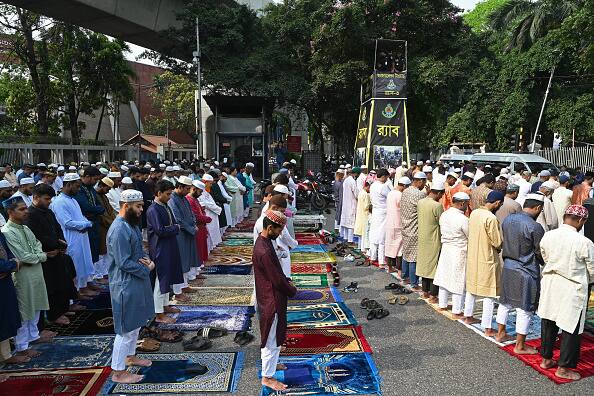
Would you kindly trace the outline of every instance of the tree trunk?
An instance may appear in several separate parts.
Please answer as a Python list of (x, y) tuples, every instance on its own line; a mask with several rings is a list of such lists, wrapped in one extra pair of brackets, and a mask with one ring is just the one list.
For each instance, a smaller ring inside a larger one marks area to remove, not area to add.
[[(71, 133), (72, 144), (80, 144), (80, 133), (78, 125), (78, 111), (76, 101), (75, 88), (74, 73), (72, 63), (68, 62), (65, 66), (66, 77), (65, 77), (68, 88), (66, 96), (66, 112), (68, 116), (68, 123)], [(64, 49), (68, 50), (73, 47), (73, 39), (72, 28), (70, 25), (64, 24), (63, 31), (63, 37)]]
[(106, 101), (105, 99), (102, 106), (100, 115), (96, 132), (95, 139), (96, 143), (99, 139), (99, 136), (102, 124), (102, 120), (104, 115), (104, 113), (106, 106)]

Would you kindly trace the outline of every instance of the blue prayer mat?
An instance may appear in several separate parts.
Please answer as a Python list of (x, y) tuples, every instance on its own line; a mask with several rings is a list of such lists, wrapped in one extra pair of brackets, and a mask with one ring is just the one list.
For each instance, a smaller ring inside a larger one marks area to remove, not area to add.
[[(184, 353), (177, 353), (137, 354), (137, 357), (151, 360), (153, 364), (149, 367), (138, 367), (132, 366), (127, 369), (131, 373), (144, 375), (144, 379), (140, 383), (132, 384), (118, 384), (108, 381), (103, 389), (102, 394), (143, 394), (164, 393), (185, 394), (183, 393), (195, 394), (203, 392), (232, 392), (236, 390), (243, 366), (244, 356), (243, 352), (231, 352), (193, 353), (188, 352)], [(206, 373), (198, 375), (190, 371), (196, 362), (209, 368)]]
[(288, 306), (287, 315), (287, 319), (288, 327), (295, 327), (316, 328), (334, 326), (339, 326), (356, 325), (357, 322), (351, 310), (343, 303), (328, 303), (324, 304), (298, 305)]
[[(468, 326), (462, 319), (458, 321), (478, 334), (500, 346), (515, 344), (516, 330), (515, 326), (517, 314), (515, 310), (511, 309), (509, 312), (506, 324), (506, 333), (510, 336), (514, 338), (503, 343), (496, 341), (494, 337), (488, 337), (484, 334), (484, 330), (481, 326), (481, 323), (476, 323)], [(534, 314), (531, 319), (528, 329), (528, 333), (526, 336), (526, 340), (532, 340), (541, 338), (541, 319), (538, 315)], [(497, 330), (498, 326), (496, 319), (497, 308), (495, 308), (492, 320), (492, 328)], [(478, 310), (475, 308), (474, 318), (481, 320), (482, 313), (482, 309)]]
[(290, 251), (293, 252), (301, 252), (318, 253), (322, 253), (327, 252), (326, 246), (324, 245), (319, 244), (317, 245), (300, 245)]
[(181, 310), (181, 313), (169, 314), (167, 315), (177, 319), (176, 323), (171, 324), (157, 323), (157, 326), (162, 329), (186, 331), (190, 331), (205, 327), (221, 327), (231, 331), (238, 331), (247, 330), (250, 326), (250, 319), (255, 311), (253, 307), (244, 306), (240, 307), (230, 306), (175, 306)]
[(115, 336), (78, 336), (74, 337), (55, 337), (53, 342), (35, 345), (35, 349), (42, 353), (40, 356), (32, 359), (29, 363), (0, 366), (4, 370), (17, 370), (38, 369), (61, 368), (76, 368), (102, 366), (106, 366), (110, 364), (113, 343)]
[(205, 274), (217, 274), (238, 275), (247, 275), (251, 274), (252, 266), (250, 265), (216, 265), (212, 266), (205, 266), (202, 272)]
[(328, 288), (310, 289), (298, 289), (296, 295), (288, 299), (288, 303), (291, 305), (302, 304), (317, 304), (322, 303), (343, 302), (342, 298), (339, 291), (333, 287)]
[(278, 380), (288, 385), (288, 389), (278, 393), (267, 387), (263, 387), (261, 396), (278, 395), (315, 395), (319, 396), (334, 395), (358, 395), (381, 394), (380, 386), (381, 382), (378, 372), (369, 353), (339, 353), (335, 354), (327, 354), (296, 356), (281, 356), (279, 362), (286, 365), (287, 369), (283, 371), (277, 371), (274, 376)]

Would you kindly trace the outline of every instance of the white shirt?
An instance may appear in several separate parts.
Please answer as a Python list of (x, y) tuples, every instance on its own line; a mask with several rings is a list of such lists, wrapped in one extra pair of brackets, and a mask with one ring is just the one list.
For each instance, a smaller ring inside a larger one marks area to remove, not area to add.
[(528, 193), (529, 195), (532, 184), (525, 180), (526, 179), (520, 178), (515, 184), (519, 186), (520, 187), (519, 191), (518, 196), (516, 200), (522, 207), (526, 198), (526, 197)]
[(552, 199), (558, 219), (558, 223), (561, 224), (563, 223), (563, 218), (565, 210), (571, 205), (572, 191), (563, 186), (562, 186), (554, 190), (552, 195)]
[(107, 195), (110, 204), (116, 212), (119, 212), (120, 208), (120, 196), (122, 191), (121, 187), (117, 187), (119, 188), (111, 188), (106, 195)]
[(390, 191), (391, 191), (387, 183), (383, 183), (377, 179), (370, 187), (370, 199), (373, 209), (377, 209), (385, 211), (387, 207), (387, 197)]

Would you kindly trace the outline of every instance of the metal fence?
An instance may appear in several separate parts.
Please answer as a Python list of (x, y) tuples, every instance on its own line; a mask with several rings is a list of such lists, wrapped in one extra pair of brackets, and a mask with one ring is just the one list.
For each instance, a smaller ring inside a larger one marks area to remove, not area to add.
[(555, 150), (551, 148), (542, 149), (534, 153), (547, 159), (557, 166), (565, 165), (570, 168), (580, 167), (585, 170), (594, 170), (594, 147), (590, 146), (585, 147), (574, 147), (576, 148), (566, 147)]

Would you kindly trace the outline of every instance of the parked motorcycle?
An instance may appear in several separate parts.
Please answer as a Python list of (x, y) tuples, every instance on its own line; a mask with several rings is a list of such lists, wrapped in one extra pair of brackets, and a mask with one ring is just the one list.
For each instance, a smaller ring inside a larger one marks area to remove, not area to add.
[(332, 200), (332, 193), (328, 194), (315, 179), (315, 175), (309, 170), (305, 179), (297, 183), (297, 205), (310, 205), (312, 209), (322, 211), (326, 209)]

